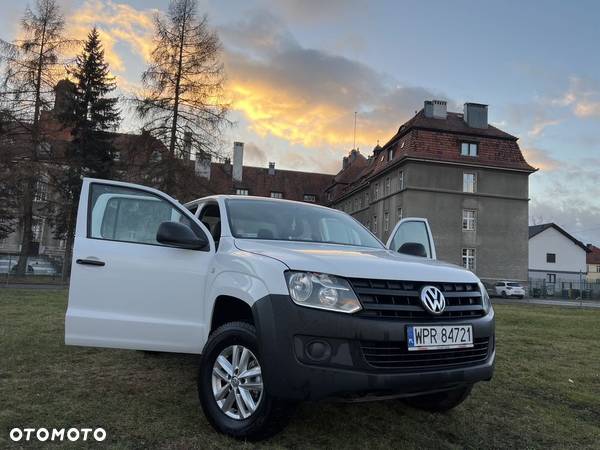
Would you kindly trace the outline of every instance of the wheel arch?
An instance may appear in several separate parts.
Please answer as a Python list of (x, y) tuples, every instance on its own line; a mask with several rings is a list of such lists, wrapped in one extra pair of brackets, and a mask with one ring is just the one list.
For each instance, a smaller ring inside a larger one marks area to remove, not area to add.
[(218, 326), (222, 324), (223, 317), (230, 318), (234, 321), (247, 318), (252, 316), (252, 322), (256, 325), (253, 308), (252, 307), (256, 301), (268, 295), (269, 293), (264, 283), (256, 277), (237, 272), (222, 272), (215, 279), (211, 287), (208, 297), (211, 301), (207, 303), (205, 314), (207, 321), (207, 336), (215, 329), (214, 326)]

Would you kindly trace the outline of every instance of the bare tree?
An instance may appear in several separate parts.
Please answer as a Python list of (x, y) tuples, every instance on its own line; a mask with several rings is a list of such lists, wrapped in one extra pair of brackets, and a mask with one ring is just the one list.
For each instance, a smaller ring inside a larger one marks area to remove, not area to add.
[(36, 186), (41, 174), (40, 156), (47, 157), (48, 146), (44, 141), (44, 132), (40, 125), (41, 111), (49, 108), (53, 86), (64, 66), (60, 58), (62, 50), (73, 42), (63, 38), (64, 21), (59, 8), (54, 0), (37, 0), (34, 9), (26, 8), (21, 24), (21, 38), (12, 42), (0, 41), (0, 55), (4, 68), (4, 74), (0, 89), (1, 107), (9, 117), (11, 138), (18, 141), (22, 146), (24, 151), (16, 156), (19, 160), (19, 189), (21, 196), (21, 206), (18, 216), (21, 232), (21, 253), (17, 266), (17, 273), (21, 274), (25, 273), (27, 257), (31, 252), (33, 236), (34, 201)]
[(144, 129), (163, 142), (168, 148), (168, 156), (165, 161), (165, 178), (161, 187), (168, 191), (175, 191), (175, 173), (178, 167), (177, 158), (189, 159), (191, 149), (208, 154), (218, 154), (218, 139), (224, 125), (228, 123), (226, 116), (230, 106), (223, 100), (224, 69), (220, 58), (221, 44), (215, 32), (210, 30), (206, 16), (198, 18), (196, 0), (172, 0), (166, 18), (155, 16), (155, 46), (149, 66), (141, 77), (145, 91), (137, 106), (138, 112), (145, 123)]

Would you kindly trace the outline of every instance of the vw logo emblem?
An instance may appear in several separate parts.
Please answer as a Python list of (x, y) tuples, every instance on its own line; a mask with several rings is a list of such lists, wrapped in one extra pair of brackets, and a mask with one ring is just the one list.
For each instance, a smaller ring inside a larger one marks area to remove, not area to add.
[(433, 286), (424, 286), (421, 291), (420, 298), (423, 305), (427, 311), (435, 315), (439, 315), (444, 311), (445, 307), (445, 299), (443, 294), (437, 287)]

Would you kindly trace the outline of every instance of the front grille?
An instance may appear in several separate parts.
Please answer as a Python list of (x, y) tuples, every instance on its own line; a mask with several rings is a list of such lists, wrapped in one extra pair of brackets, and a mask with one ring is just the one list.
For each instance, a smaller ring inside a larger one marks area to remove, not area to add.
[(365, 360), (372, 367), (383, 369), (406, 370), (431, 370), (469, 366), (485, 361), (488, 355), (489, 339), (485, 338), (474, 339), (474, 347), (470, 348), (430, 350), (424, 351), (409, 351), (405, 342), (360, 341), (362, 354)]
[[(398, 281), (365, 279), (349, 279), (351, 284), (363, 307), (359, 315), (366, 317), (391, 319), (430, 320), (434, 318), (447, 320), (476, 318), (485, 315), (480, 291), (477, 283), (445, 283)], [(434, 316), (427, 312), (421, 303), (420, 296), (421, 288), (426, 285), (434, 285), (442, 291), (446, 302), (446, 308), (442, 314)]]

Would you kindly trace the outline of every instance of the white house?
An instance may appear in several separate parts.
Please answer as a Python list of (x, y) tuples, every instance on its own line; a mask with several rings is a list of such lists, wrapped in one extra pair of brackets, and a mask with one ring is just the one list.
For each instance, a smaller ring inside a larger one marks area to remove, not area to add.
[(586, 257), (589, 250), (586, 246), (553, 222), (529, 227), (529, 278), (533, 280), (544, 280), (548, 283), (561, 283), (563, 288), (572, 287), (563, 285), (585, 280), (587, 272)]

